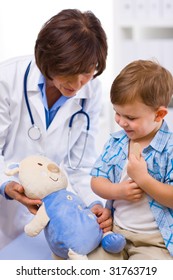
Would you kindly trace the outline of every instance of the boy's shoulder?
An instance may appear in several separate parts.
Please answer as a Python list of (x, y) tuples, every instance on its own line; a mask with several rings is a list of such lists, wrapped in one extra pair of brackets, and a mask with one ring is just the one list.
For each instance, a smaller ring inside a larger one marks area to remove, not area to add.
[(117, 139), (118, 140), (125, 137), (126, 136), (127, 138), (127, 136), (124, 130), (119, 130), (110, 134), (110, 139)]
[(127, 135), (124, 130), (121, 130), (114, 132), (110, 134), (109, 142), (112, 143), (117, 143), (118, 141), (119, 145), (123, 144), (124, 146), (124, 144), (129, 142), (129, 139)]
[(166, 153), (166, 154), (173, 153), (173, 132), (171, 132), (166, 122), (164, 121), (162, 125), (156, 134), (153, 139), (150, 143), (150, 147), (151, 147), (161, 155), (161, 154)]
[(168, 143), (166, 144), (171, 145), (169, 144), (173, 145), (173, 131), (171, 131), (169, 127), (166, 122), (167, 121), (164, 121), (160, 129), (155, 138), (156, 138), (156, 140), (160, 142), (161, 145), (162, 143), (164, 144)]
[(113, 153), (114, 154), (120, 155), (123, 150), (125, 153), (128, 152), (129, 139), (125, 132), (122, 130), (115, 132), (110, 134), (110, 137), (106, 143), (103, 150), (105, 155), (112, 157)]

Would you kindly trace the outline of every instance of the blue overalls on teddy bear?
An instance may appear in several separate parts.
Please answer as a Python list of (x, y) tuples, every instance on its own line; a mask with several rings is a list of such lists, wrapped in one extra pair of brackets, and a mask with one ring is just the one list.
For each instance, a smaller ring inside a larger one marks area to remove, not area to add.
[(19, 163), (18, 167), (6, 170), (6, 174), (10, 176), (18, 173), (19, 177), (19, 183), (23, 186), (26, 196), (33, 199), (42, 199), (42, 203), (33, 219), (25, 227), (26, 234), (30, 236), (35, 236), (41, 232), (44, 229), (46, 239), (53, 253), (57, 256), (64, 259), (87, 259), (87, 255), (101, 244), (104, 250), (111, 253), (117, 253), (123, 250), (126, 243), (125, 237), (120, 234), (114, 233), (112, 231), (104, 234), (100, 228), (95, 215), (83, 202), (76, 194), (67, 190), (66, 189), (68, 182), (64, 172), (56, 164), (46, 157), (38, 155), (34, 155), (26, 158)]
[[(99, 226), (97, 222), (97, 218), (86, 205), (82, 202), (80, 198), (71, 192), (62, 189), (62, 190), (53, 193), (44, 198), (43, 200), (45, 204), (47, 213), (50, 219), (49, 224), (45, 228), (45, 235), (50, 247), (54, 254), (59, 256), (62, 258), (67, 259), (68, 257), (69, 248), (80, 255), (86, 255), (92, 251), (99, 246), (100, 242), (102, 242), (102, 246), (105, 250), (109, 252), (116, 253), (120, 252), (124, 247), (125, 243), (125, 239), (122, 235), (111, 232), (103, 237), (103, 233)], [(55, 209), (59, 209), (56, 212)]]

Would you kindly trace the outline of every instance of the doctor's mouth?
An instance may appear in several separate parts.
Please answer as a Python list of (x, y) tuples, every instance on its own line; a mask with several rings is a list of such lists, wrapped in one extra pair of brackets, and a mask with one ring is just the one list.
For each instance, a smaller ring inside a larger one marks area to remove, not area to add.
[(77, 91), (79, 91), (79, 89), (75, 90), (77, 89), (65, 88), (65, 86), (63, 89), (63, 93), (68, 95), (72, 97), (73, 96), (75, 96)]

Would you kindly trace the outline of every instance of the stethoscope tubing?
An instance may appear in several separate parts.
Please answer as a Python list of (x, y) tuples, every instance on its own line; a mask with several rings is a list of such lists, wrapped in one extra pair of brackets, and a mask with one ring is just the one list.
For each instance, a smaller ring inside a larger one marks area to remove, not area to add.
[(32, 62), (30, 62), (27, 67), (26, 72), (25, 70), (24, 81), (24, 95), (27, 108), (30, 118), (31, 123), (31, 127), (28, 130), (28, 136), (31, 140), (36, 141), (40, 139), (41, 137), (41, 132), (39, 128), (39, 127), (36, 126), (33, 118), (27, 94), (27, 79), (29, 74), (31, 63)]
[(28, 97), (27, 94), (27, 80), (30, 69), (31, 63), (31, 61), (27, 67), (24, 77), (24, 95), (27, 108), (30, 118), (32, 126), (34, 125), (34, 121), (31, 110), (29, 103)]
[[(82, 105), (81, 103), (82, 109), (74, 113), (71, 117), (69, 121), (69, 125), (67, 149), (67, 155), (70, 168), (75, 170), (76, 169), (80, 167), (84, 154), (86, 147), (88, 136), (89, 131), (90, 127), (90, 119), (88, 114), (84, 111), (84, 107), (85, 99), (82, 99)], [(73, 122), (75, 117), (80, 114), (83, 114), (86, 118), (86, 132), (83, 149), (80, 157), (79, 161), (76, 166), (72, 166), (70, 154), (71, 133)], [(27, 81), (31, 65), (31, 62), (30, 62), (27, 67), (24, 76), (24, 95), (26, 104), (30, 119), (31, 123), (31, 127), (28, 130), (28, 135), (31, 140), (39, 140), (41, 137), (41, 132), (39, 128), (39, 127), (36, 126), (34, 120), (31, 110), (28, 98), (27, 91)], [(34, 130), (36, 135), (34, 138)]]
[(70, 119), (69, 124), (69, 128), (72, 128), (73, 120), (76, 115), (81, 114), (85, 115), (87, 119), (87, 123), (86, 130), (88, 131), (90, 128), (90, 120), (88, 115), (84, 110), (83, 112), (83, 107), (82, 109), (73, 114)]

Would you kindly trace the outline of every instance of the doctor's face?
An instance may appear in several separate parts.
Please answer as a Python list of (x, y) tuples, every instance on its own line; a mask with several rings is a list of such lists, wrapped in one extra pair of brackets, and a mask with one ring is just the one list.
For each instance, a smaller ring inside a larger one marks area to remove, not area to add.
[(55, 76), (52, 81), (54, 86), (60, 91), (63, 96), (70, 97), (75, 96), (78, 91), (89, 81), (92, 79), (95, 71), (95, 67), (91, 69), (92, 70), (88, 73), (85, 73), (72, 75), (66, 76)]

